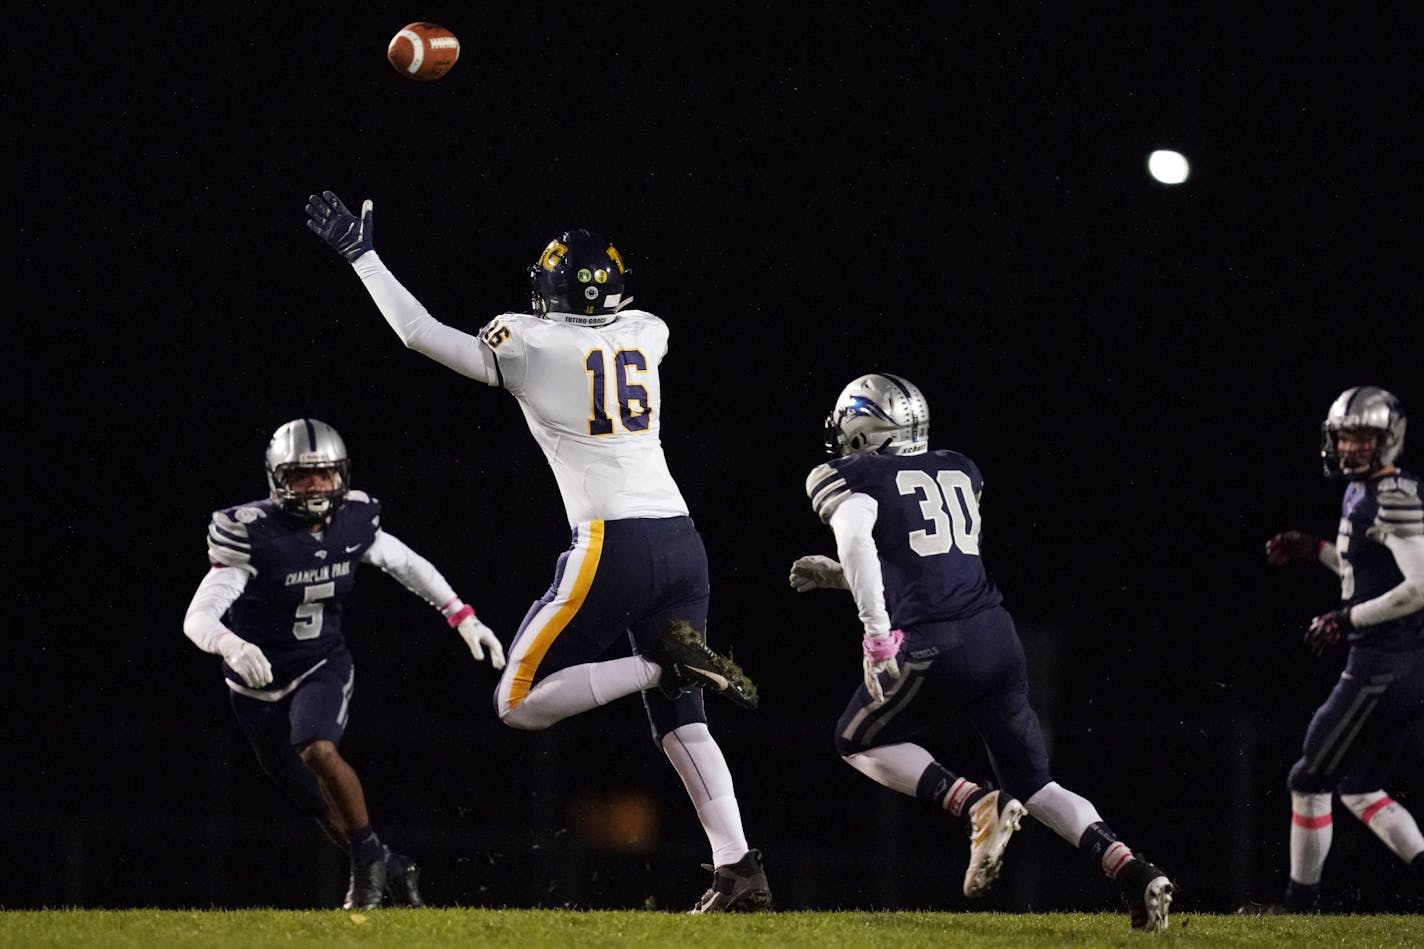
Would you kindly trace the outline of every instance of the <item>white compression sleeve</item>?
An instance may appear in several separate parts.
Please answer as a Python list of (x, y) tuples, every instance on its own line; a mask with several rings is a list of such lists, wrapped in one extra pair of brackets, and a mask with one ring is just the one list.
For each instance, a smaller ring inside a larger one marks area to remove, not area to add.
[(878, 513), (878, 503), (869, 495), (854, 493), (839, 504), (829, 521), (836, 538), (839, 559), (842, 565), (846, 582), (855, 599), (861, 620), (867, 632), (884, 633), (890, 631), (890, 621), (884, 600), (883, 579), (877, 550), (872, 533)]
[(375, 252), (371, 251), (358, 258), (353, 267), (385, 319), (406, 347), (414, 350), (461, 374), (488, 385), (498, 386), (499, 378), (493, 353), (476, 337), (439, 322), (426, 309), (391, 273)]
[(203, 651), (216, 655), (222, 655), (217, 645), (219, 640), (232, 633), (220, 619), (244, 591), (250, 576), (247, 571), (236, 567), (214, 566), (202, 579), (189, 605), (183, 624), (184, 633)]
[(720, 748), (704, 723), (692, 723), (678, 727), (664, 737), (662, 743), (664, 751), (683, 782), (712, 848), (714, 867), (736, 862), (747, 853), (748, 847), (730, 772)]
[(1340, 572), (1340, 561), (1337, 547), (1331, 543), (1327, 542), (1321, 545), (1318, 554), (1318, 559), (1321, 564), (1329, 569), (1338, 576)]
[(402, 584), (406, 589), (419, 596), (438, 609), (457, 597), (452, 587), (432, 563), (394, 536), (383, 530), (378, 530), (375, 539), (362, 556), (362, 562), (375, 565)]
[(858, 771), (884, 787), (911, 797), (916, 797), (919, 780), (927, 768), (935, 762), (930, 752), (917, 744), (907, 742), (878, 746), (844, 757), (845, 761)]
[(1350, 612), (1351, 622), (1357, 626), (1370, 626), (1396, 619), (1424, 608), (1424, 535), (1402, 536), (1391, 534), (1385, 536), (1384, 541), (1392, 553), (1403, 578), (1401, 583), (1379, 596), (1355, 605)]
[(1093, 803), (1074, 792), (1063, 787), (1056, 782), (1050, 782), (1023, 803), (1029, 814), (1073, 846), (1078, 846), (1087, 827), (1102, 820)]

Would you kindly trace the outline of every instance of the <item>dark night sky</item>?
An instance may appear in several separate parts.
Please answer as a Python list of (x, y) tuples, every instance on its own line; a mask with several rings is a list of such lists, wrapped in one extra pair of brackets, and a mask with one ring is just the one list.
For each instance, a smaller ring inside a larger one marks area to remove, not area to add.
[[(202, 572), (208, 512), (265, 493), (260, 457), (272, 428), (301, 414), (332, 422), (351, 446), (355, 483), (384, 500), (387, 528), (430, 558), (506, 641), (547, 581), (568, 533), (554, 483), (510, 396), (469, 382), (401, 347), (348, 267), (303, 227), (306, 194), (330, 187), (352, 204), (373, 198), (381, 256), (440, 320), (469, 329), (528, 302), (525, 269), (550, 237), (573, 225), (602, 230), (625, 254), (637, 302), (668, 321), (664, 445), (713, 558), (712, 638), (760, 678), (769, 717), (812, 705), (831, 722), (858, 675), (857, 621), (848, 600), (792, 595), (784, 578), (793, 557), (833, 546), (803, 497), (803, 476), (822, 457), (820, 423), (843, 384), (864, 370), (901, 372), (927, 393), (935, 444), (967, 452), (986, 472), (984, 552), (1015, 616), (1063, 628), (1067, 706), (1190, 717), (1281, 705), (1301, 724), (1330, 681), (1298, 648), (1300, 623), (1331, 605), (1331, 579), (1270, 575), (1259, 557), (1264, 537), (1287, 526), (1332, 533), (1339, 499), (1315, 460), (1319, 420), (1343, 387), (1379, 383), (1424, 413), (1418, 12), (1230, 13), (1132, 5), (1069, 13), (1050, 3), (947, 12), (952, 5), (854, 2), (741, 13), (634, 3), (615, 15), (586, 7), (303, 3), (297, 15), (241, 4), (163, 18), (112, 5), (75, 21), (59, 4), (26, 4), (5, 39), (10, 301), (4, 321), (9, 551), (3, 595), (11, 634), (0, 683), (6, 727), (23, 731), (92, 721), (226, 720), (215, 668), (181, 634), (181, 615)], [(460, 664), (463, 648), (421, 604), (375, 573), (362, 581), (350, 632), (364, 678), (356, 714), (450, 715), (485, 709), (494, 674)], [(449, 25), (464, 43), (458, 67), (431, 86), (402, 81), (383, 60), (388, 36), (416, 17)], [(1163, 145), (1186, 152), (1195, 174), (1178, 189), (1148, 179), (1144, 156)]]

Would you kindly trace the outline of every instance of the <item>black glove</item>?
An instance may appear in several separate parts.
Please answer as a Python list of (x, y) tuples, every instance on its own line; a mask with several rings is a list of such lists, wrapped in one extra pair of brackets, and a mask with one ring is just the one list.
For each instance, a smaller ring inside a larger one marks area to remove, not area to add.
[(1345, 608), (1332, 611), (1314, 618), (1303, 639), (1314, 656), (1319, 657), (1329, 648), (1342, 641), (1354, 627), (1349, 616), (1349, 609)]
[(307, 227), (324, 240), (349, 262), (353, 262), (363, 254), (374, 249), (373, 202), (368, 199), (363, 203), (361, 218), (357, 218), (332, 191), (326, 190), (319, 195), (310, 195), (305, 208), (308, 218)]
[(1320, 538), (1297, 531), (1286, 531), (1270, 538), (1265, 544), (1265, 554), (1268, 561), (1272, 566), (1283, 567), (1294, 561), (1318, 561), (1319, 553), (1325, 542)]

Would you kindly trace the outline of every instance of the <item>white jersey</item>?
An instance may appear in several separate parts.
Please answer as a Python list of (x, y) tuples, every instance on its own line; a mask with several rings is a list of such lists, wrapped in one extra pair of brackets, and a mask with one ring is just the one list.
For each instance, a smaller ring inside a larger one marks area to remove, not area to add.
[(495, 355), (501, 385), (518, 399), (531, 431), (553, 469), (571, 526), (590, 520), (687, 515), (687, 506), (667, 467), (660, 440), (661, 396), (658, 367), (667, 351), (668, 328), (662, 320), (644, 310), (624, 310), (612, 323), (595, 327), (561, 322), (557, 313), (547, 318), (510, 313), (495, 318), (481, 330), (480, 339)]
[(668, 329), (661, 319), (643, 310), (624, 310), (609, 324), (594, 327), (563, 322), (564, 315), (503, 314), (486, 325), (476, 337), (437, 321), (391, 273), (373, 250), (352, 265), (388, 323), (405, 345), (470, 378), (507, 389), (519, 400), (530, 429), (555, 473), (571, 528), (584, 521), (686, 515), (689, 511), (670, 473), (660, 444), (661, 396), (658, 366), (667, 351)]

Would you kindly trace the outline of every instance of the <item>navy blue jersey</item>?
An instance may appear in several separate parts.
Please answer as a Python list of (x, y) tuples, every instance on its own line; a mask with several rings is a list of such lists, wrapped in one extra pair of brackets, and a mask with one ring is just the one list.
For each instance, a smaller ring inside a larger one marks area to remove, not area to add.
[(238, 636), (260, 647), (272, 665), (274, 678), (270, 689), (276, 689), (345, 647), (342, 625), (343, 603), (354, 587), (356, 567), (379, 531), (381, 505), (363, 492), (352, 491), (318, 534), (311, 534), (309, 523), (285, 512), (268, 499), (215, 511), (208, 529), (208, 551), (212, 563), (246, 570), (252, 575), (243, 593), (230, 608), (228, 625)]
[[(1386, 536), (1415, 537), (1424, 532), (1424, 510), (1421, 506), (1420, 483), (1418, 477), (1403, 471), (1366, 481), (1352, 482), (1345, 491), (1337, 543), (1341, 564), (1342, 605), (1350, 606), (1379, 597), (1400, 584), (1404, 579), (1385, 540)], [(1424, 640), (1424, 611), (1417, 611), (1395, 620), (1357, 629), (1351, 635), (1350, 641), (1383, 648), (1416, 644)]]
[(877, 502), (877, 517), (873, 532), (881, 566), (887, 612), (893, 627), (905, 628), (966, 618), (1000, 604), (1002, 597), (986, 571), (979, 551), (980, 523), (978, 497), (982, 489), (982, 475), (970, 459), (952, 451), (940, 450), (918, 455), (903, 456), (860, 453), (834, 459), (812, 471), (806, 489), (819, 516), (828, 523), (837, 506), (854, 492), (869, 495)]

